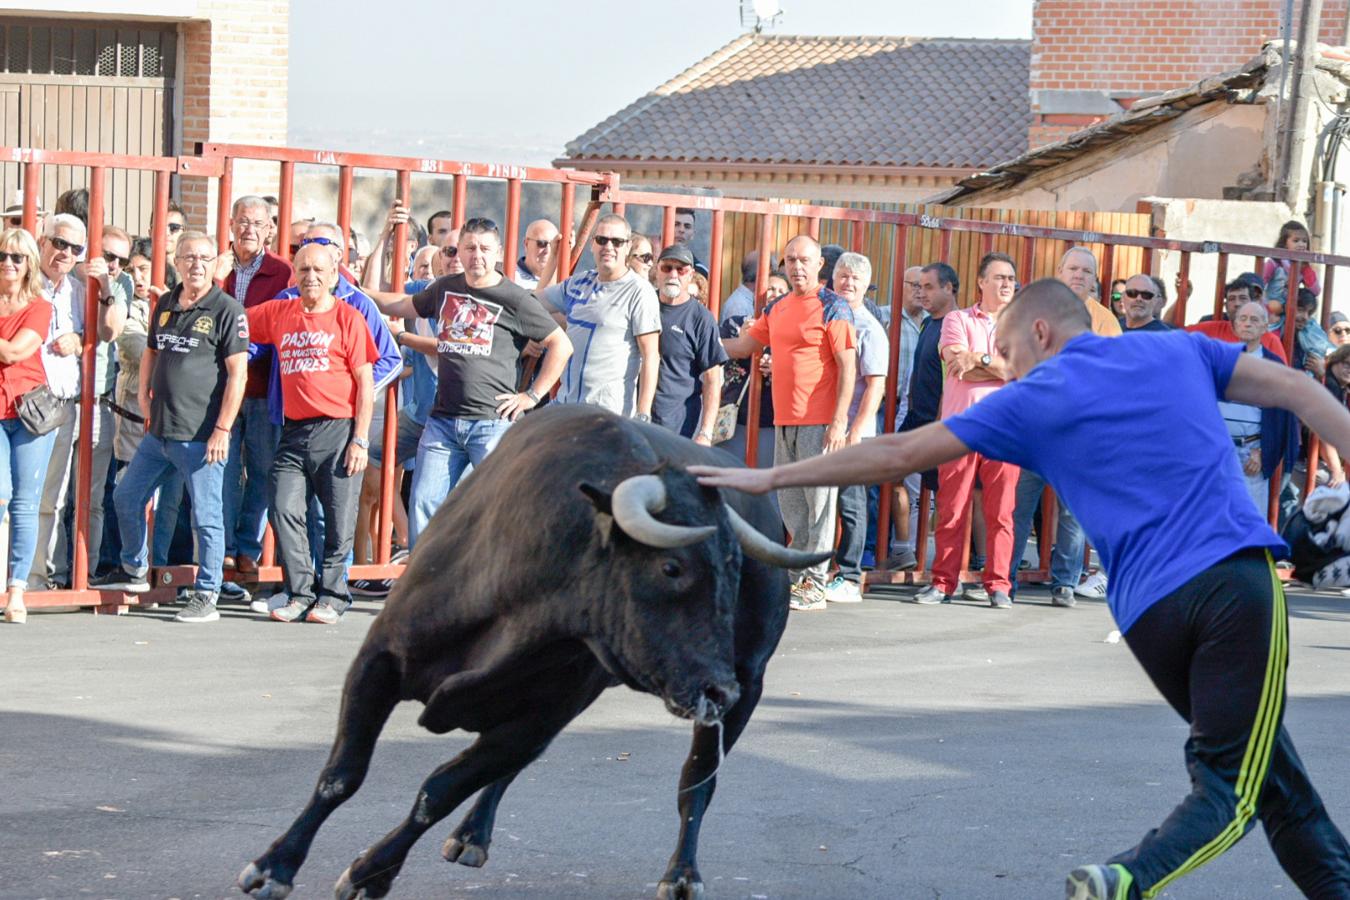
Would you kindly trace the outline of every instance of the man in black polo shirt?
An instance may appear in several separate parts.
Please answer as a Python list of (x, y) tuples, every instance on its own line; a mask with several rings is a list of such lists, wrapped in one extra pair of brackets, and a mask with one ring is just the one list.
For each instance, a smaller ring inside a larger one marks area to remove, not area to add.
[(213, 284), (211, 278), (216, 248), (208, 236), (199, 232), (185, 232), (178, 241), (174, 262), (183, 281), (159, 302), (151, 315), (147, 344), (142, 358), (139, 403), (147, 423), (145, 436), (116, 489), (114, 499), (122, 545), (121, 569), (93, 582), (95, 587), (139, 593), (149, 590), (145, 508), (158, 486), (176, 469), (186, 485), (193, 507), (193, 529), (198, 550), (198, 568), (194, 589), (176, 619), (183, 622), (209, 622), (220, 618), (214, 606), (221, 586), (225, 546), (222, 500), (222, 484), (231, 428), (242, 404), (247, 369), (248, 323), (242, 306)]
[(656, 284), (661, 313), (660, 368), (652, 410), (653, 422), (705, 446), (710, 446), (718, 409), (723, 379), (722, 364), (729, 360), (719, 337), (717, 323), (708, 309), (690, 295), (695, 259), (686, 244), (673, 244), (663, 250), (657, 263)]

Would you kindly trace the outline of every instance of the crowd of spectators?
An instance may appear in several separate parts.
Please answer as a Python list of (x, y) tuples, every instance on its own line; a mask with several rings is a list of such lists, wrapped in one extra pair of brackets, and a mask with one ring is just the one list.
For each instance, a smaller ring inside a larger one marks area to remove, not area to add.
[[(890, 362), (897, 360), (894, 428), (905, 432), (962, 411), (1001, 387), (1011, 376), (992, 339), (1022, 277), (1010, 256), (988, 253), (968, 294), (950, 265), (937, 261), (904, 270), (899, 311), (876, 305), (870, 259), (799, 234), (761, 268), (758, 251), (743, 258), (739, 286), (711, 313), (706, 268), (694, 248), (697, 219), (693, 209), (676, 209), (672, 244), (635, 232), (622, 215), (602, 215), (588, 238), (594, 267), (559, 278), (559, 227), (545, 218), (528, 223), (518, 247), (506, 247), (496, 222), (435, 211), (422, 224), (396, 199), (374, 244), (332, 223), (307, 219), (292, 223), (290, 252), (279, 253), (276, 198), (249, 195), (232, 203), (226, 251), (172, 205), (161, 237), (167, 250), (164, 284), (152, 284), (151, 241), (106, 224), (98, 252), (87, 252), (87, 200), (71, 191), (32, 236), (8, 218), (0, 239), (0, 498), (9, 515), (7, 621), (25, 621), (24, 591), (70, 586), (82, 353), (93, 344), (92, 476), (87, 541), (93, 588), (134, 593), (148, 591), (151, 566), (196, 563), (196, 581), (182, 593), (178, 622), (214, 622), (220, 601), (251, 601), (239, 584), (257, 580), (269, 523), (283, 575), (279, 590), (248, 605), (276, 621), (336, 624), (355, 595), (378, 599), (392, 588), (389, 580), (347, 581), (350, 565), (375, 562), (386, 387), (401, 383), (395, 428), (394, 563), (402, 561), (457, 483), (486, 458), (519, 417), (545, 402), (591, 404), (745, 456), (752, 385), (759, 380), (758, 465), (791, 462), (865, 441), (882, 431)], [(923, 605), (966, 599), (1008, 609), (1047, 493), (1038, 475), (973, 454), (928, 473), (915, 473), (884, 498), (877, 487), (785, 489), (775, 497), (794, 548), (836, 551), (835, 560), (792, 574), (791, 608), (810, 611), (859, 601), (864, 568), (913, 569), (920, 563), (918, 537), (934, 522), (931, 584), (912, 597)], [(1337, 312), (1328, 335), (1316, 323), (1319, 286), (1312, 269), (1273, 262), (1226, 285), (1224, 313), (1188, 327), (1307, 371), (1343, 399), (1350, 384), (1350, 320)], [(1221, 407), (1254, 502), (1264, 510), (1272, 494), (1297, 505), (1300, 425), (1287, 414), (1226, 403)], [(1097, 335), (1171, 331), (1165, 285), (1145, 273), (1111, 282), (1108, 303), (1099, 302), (1097, 260), (1087, 248), (1070, 247), (1055, 272), (1087, 306)], [(1085, 537), (1070, 510), (1059, 504), (1050, 553), (1051, 602), (1060, 607), (1107, 591), (1103, 573), (1084, 577)], [(1290, 357), (1277, 334), (1292, 291), (1297, 337)], [(1292, 222), (1279, 233), (1280, 247), (1307, 248), (1307, 230)], [(86, 291), (98, 287), (97, 321), (86, 321)], [(877, 534), (880, 504), (890, 507), (891, 533)], [(1344, 480), (1339, 458), (1327, 453), (1328, 480)], [(982, 584), (962, 585), (962, 571), (979, 571)]]

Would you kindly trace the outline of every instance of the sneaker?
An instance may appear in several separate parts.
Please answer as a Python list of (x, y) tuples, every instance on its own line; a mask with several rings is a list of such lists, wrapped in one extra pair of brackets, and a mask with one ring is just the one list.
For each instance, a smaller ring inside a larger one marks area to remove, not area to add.
[(145, 593), (151, 589), (146, 574), (132, 575), (120, 567), (112, 572), (90, 580), (89, 584), (91, 588), (98, 590), (121, 591), (127, 593)]
[(990, 602), (990, 594), (982, 587), (977, 585), (966, 589), (962, 592), (962, 596), (965, 600), (978, 603), (985, 603)]
[(186, 606), (175, 615), (175, 621), (189, 623), (198, 623), (213, 622), (219, 620), (219, 613), (216, 607), (216, 597), (212, 594), (195, 590), (191, 595)]
[(826, 596), (823, 590), (812, 582), (805, 579), (792, 585), (790, 589), (789, 609), (797, 611), (807, 611), (824, 610), (827, 604)]
[(342, 616), (329, 604), (325, 602), (318, 602), (310, 609), (305, 618), (307, 622), (328, 625), (338, 624)]
[(876, 560), (874, 551), (865, 550), (861, 556), (860, 565), (861, 568), (869, 570), (876, 568)]
[(1078, 596), (1090, 599), (1105, 599), (1107, 595), (1107, 577), (1104, 572), (1099, 570), (1091, 575), (1080, 583), (1073, 592)]
[(383, 598), (388, 596), (393, 586), (393, 580), (368, 580), (362, 579), (349, 582), (348, 587), (352, 595), (370, 598)]
[(410, 550), (406, 547), (396, 546), (391, 555), (390, 564), (400, 564), (406, 562), (410, 555)]
[(836, 603), (858, 603), (862, 601), (861, 591), (858, 585), (840, 576), (836, 576), (825, 589), (826, 601)]
[(879, 568), (889, 571), (908, 571), (917, 568), (917, 558), (913, 549), (905, 548), (893, 553), (880, 564)]
[(951, 602), (951, 596), (947, 594), (940, 588), (934, 585), (929, 585), (911, 598), (914, 603), (922, 605), (937, 605)]
[(1111, 865), (1089, 865), (1076, 868), (1067, 877), (1065, 887), (1065, 900), (1128, 900), (1133, 883), (1133, 876), (1124, 866), (1117, 864)]
[(1011, 609), (1013, 605), (1011, 597), (1005, 591), (993, 591), (988, 594), (989, 599), (988, 601), (990, 606), (997, 609)]
[(1052, 606), (1068, 608), (1072, 608), (1077, 605), (1073, 590), (1066, 586), (1054, 587), (1051, 592), (1051, 602)]
[(295, 622), (304, 615), (308, 605), (302, 601), (291, 599), (283, 606), (271, 609), (269, 614), (271, 619), (281, 622)]
[(226, 602), (237, 603), (243, 605), (249, 605), (251, 600), (251, 596), (249, 592), (239, 584), (234, 582), (227, 581), (222, 583), (219, 595), (219, 602)]
[(269, 617), (272, 610), (284, 607), (290, 598), (283, 592), (278, 592), (270, 595), (252, 599), (249, 605), (252, 612)]

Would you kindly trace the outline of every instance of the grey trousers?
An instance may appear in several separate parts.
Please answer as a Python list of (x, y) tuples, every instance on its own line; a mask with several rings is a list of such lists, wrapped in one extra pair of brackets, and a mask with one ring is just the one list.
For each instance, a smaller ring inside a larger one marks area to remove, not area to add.
[[(344, 458), (353, 433), (352, 419), (312, 419), (285, 423), (271, 470), (269, 508), (287, 595), (309, 606), (315, 599), (326, 601), (341, 613), (348, 599), (346, 571), (347, 558), (352, 549), (361, 475), (348, 476)], [(308, 514), (311, 496), (318, 500), (324, 521), (321, 571), (316, 579), (308, 529)]]
[[(837, 489), (833, 487), (781, 488), (776, 494), (784, 523), (790, 534), (792, 548), (808, 552), (828, 552), (834, 547)], [(781, 426), (775, 428), (774, 465), (778, 466), (822, 455), (826, 426), (821, 425)], [(805, 578), (824, 589), (829, 564), (828, 560), (808, 569), (789, 573), (794, 581)]]

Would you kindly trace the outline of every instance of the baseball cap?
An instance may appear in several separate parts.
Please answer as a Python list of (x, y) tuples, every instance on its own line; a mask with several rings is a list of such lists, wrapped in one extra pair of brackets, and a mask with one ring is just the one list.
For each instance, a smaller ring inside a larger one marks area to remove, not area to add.
[(1234, 280), (1245, 285), (1250, 289), (1263, 293), (1265, 289), (1265, 284), (1259, 275), (1253, 272), (1243, 272)]
[(658, 261), (673, 260), (692, 267), (695, 263), (695, 259), (693, 254), (685, 244), (675, 243), (663, 249), (658, 257)]

